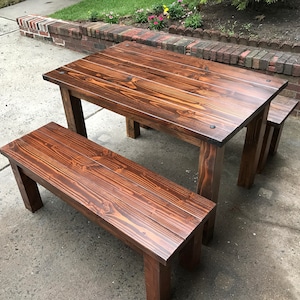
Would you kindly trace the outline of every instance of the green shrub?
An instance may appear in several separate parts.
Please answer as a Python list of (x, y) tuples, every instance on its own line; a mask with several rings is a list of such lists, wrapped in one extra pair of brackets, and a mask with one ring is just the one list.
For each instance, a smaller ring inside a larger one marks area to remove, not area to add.
[(149, 27), (152, 30), (162, 30), (165, 26), (165, 19), (163, 14), (158, 15), (160, 16), (154, 15), (152, 15), (148, 17)]
[(190, 27), (196, 29), (196, 28), (200, 28), (202, 25), (202, 17), (199, 12), (194, 12), (196, 13), (191, 14), (185, 19), (184, 26), (186, 27)]
[(134, 18), (135, 22), (140, 23), (147, 23), (148, 21), (148, 15), (149, 11), (144, 9), (139, 9), (135, 11)]
[(164, 10), (164, 8), (162, 4), (157, 4), (153, 6), (151, 10), (152, 11), (154, 15), (158, 15), (163, 14)]
[[(199, 12), (200, 8), (200, 5), (202, 4), (206, 4), (209, 0), (185, 0), (186, 3), (188, 7), (188, 9), (193, 11), (194, 10), (198, 10)], [(223, 0), (216, 0), (220, 2)], [(204, 1), (206, 2), (204, 3), (201, 2)], [(212, 1), (213, 1), (215, 0), (210, 0)]]
[(99, 14), (97, 11), (93, 10), (94, 11), (88, 11), (88, 20), (92, 22), (96, 22), (98, 20)]
[[(259, 4), (269, 4), (267, 5), (281, 1), (279, 0), (231, 0), (231, 4), (236, 7), (237, 10), (245, 10), (247, 7), (252, 6)], [(210, 2), (215, 3), (216, 3), (216, 1), (214, 0), (196, 0), (197, 3), (198, 1), (198, 5), (206, 4)], [(221, 3), (225, 1), (226, 0), (217, 0), (217, 4), (218, 3)]]
[(184, 8), (182, 4), (182, 1), (178, 0), (180, 1), (174, 2), (169, 6), (168, 11), (170, 19), (174, 20), (178, 20), (182, 18), (184, 16), (185, 12)]
[(103, 16), (104, 20), (104, 22), (108, 23), (115, 24), (119, 23), (119, 14), (117, 14), (111, 11), (111, 12), (106, 14)]

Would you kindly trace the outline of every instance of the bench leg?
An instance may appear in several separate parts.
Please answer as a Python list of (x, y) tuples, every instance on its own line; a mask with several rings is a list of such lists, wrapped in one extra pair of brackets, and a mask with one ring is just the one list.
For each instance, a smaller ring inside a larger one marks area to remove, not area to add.
[(140, 136), (140, 127), (139, 123), (131, 119), (127, 118), (126, 119), (126, 128), (127, 136), (134, 139)]
[(274, 130), (274, 127), (269, 125), (267, 125), (265, 133), (262, 147), (258, 165), (257, 169), (257, 173), (261, 173), (266, 163), (269, 153), (271, 142)]
[(281, 136), (284, 123), (283, 123), (278, 127), (274, 128), (274, 131), (272, 137), (269, 153), (270, 155), (274, 155), (276, 154), (279, 143)]
[(17, 183), (24, 203), (25, 207), (32, 212), (34, 212), (41, 208), (43, 205), (38, 188), (37, 183), (22, 172), (22, 170), (16, 165), (12, 162), (10, 162)]
[(216, 218), (216, 209), (212, 210), (207, 221), (204, 225), (203, 233), (202, 242), (204, 245), (208, 245), (210, 241), (211, 241), (213, 237), (214, 229)]
[(145, 278), (146, 290), (147, 300), (165, 300), (170, 299), (171, 281), (171, 269), (169, 265), (165, 266), (160, 263), (152, 257), (144, 253), (144, 268)]
[(184, 247), (180, 252), (179, 258), (180, 260), (180, 264), (185, 268), (191, 271), (195, 269), (199, 264), (200, 263), (201, 251), (203, 232), (203, 226), (201, 226), (195, 233), (193, 236)]

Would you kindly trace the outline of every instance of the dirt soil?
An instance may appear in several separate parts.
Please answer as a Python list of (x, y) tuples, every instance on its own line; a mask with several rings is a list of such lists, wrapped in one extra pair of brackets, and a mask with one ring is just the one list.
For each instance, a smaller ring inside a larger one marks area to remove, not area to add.
[(203, 18), (204, 28), (217, 30), (231, 34), (245, 35), (260, 39), (273, 40), (287, 41), (295, 43), (300, 43), (300, 0), (286, 0), (286, 1), (266, 6), (266, 5), (254, 8), (251, 8), (246, 11), (238, 11), (229, 2), (208, 6), (202, 6), (201, 11)]
[[(219, 4), (204, 5), (200, 7), (203, 23), (203, 29), (208, 29), (221, 32), (230, 35), (236, 34), (235, 35), (247, 37), (252, 37), (261, 40), (288, 42), (298, 44), (300, 43), (300, 0), (286, 0), (270, 5), (261, 5), (249, 8), (243, 11), (238, 11), (235, 7), (231, 5), (231, 1), (226, 1)], [(134, 26), (148, 28), (148, 24), (134, 24)], [(180, 25), (179, 21), (173, 21), (168, 23), (171, 25)], [(169, 26), (163, 30), (168, 31)]]

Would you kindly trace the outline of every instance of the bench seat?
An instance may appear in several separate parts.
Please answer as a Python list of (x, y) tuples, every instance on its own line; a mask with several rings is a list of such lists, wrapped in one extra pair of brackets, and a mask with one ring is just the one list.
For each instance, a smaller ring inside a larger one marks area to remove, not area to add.
[(170, 299), (170, 262), (176, 254), (179, 254), (180, 263), (191, 270), (196, 267), (200, 260), (203, 227), (208, 221), (210, 217), (215, 218), (215, 203), (178, 185), (155, 173), (69, 130), (54, 123), (50, 123), (2, 147), (0, 152), (9, 159), (13, 171), (26, 208), (34, 212), (43, 206), (37, 185), (39, 183), (75, 208), (87, 217), (142, 254), (144, 258), (144, 267), (147, 299)]
[(266, 132), (265, 133), (260, 157), (258, 167), (258, 174), (262, 171), (266, 163), (268, 156), (276, 154), (278, 147), (284, 123), (287, 118), (292, 112), (298, 104), (298, 100), (287, 97), (282, 96), (278, 96), (271, 101), (271, 102), (267, 120)]

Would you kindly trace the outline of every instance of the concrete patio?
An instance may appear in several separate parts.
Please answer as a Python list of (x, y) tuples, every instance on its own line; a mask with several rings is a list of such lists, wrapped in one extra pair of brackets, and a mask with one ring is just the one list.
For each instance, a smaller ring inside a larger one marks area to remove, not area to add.
[[(197, 271), (189, 274), (174, 261), (172, 284), (172, 299), (182, 300), (215, 299), (288, 299), (300, 299), (300, 195), (300, 118), (291, 115), (286, 122), (277, 155), (270, 158), (263, 173), (258, 175), (254, 186), (248, 190), (236, 186), (240, 158), (245, 130), (232, 140), (226, 149), (219, 199), (217, 221), (214, 239), (209, 246), (203, 246), (202, 262)], [(0, 155), (0, 299), (61, 299), (145, 299), (145, 294), (142, 257), (94, 224), (49, 192), (41, 188), (45, 206), (33, 215), (25, 209), (7, 159)], [(41, 74), (84, 56), (84, 54), (57, 47), (51, 44), (26, 38), (20, 36), (15, 18), (29, 13), (46, 15), (64, 6), (68, 6), (79, 1), (63, 1), (28, 0), (0, 10), (0, 51), (1, 55), (0, 74), (0, 109), (1, 123), (0, 146), (51, 121), (66, 126), (64, 113), (57, 86), (43, 80)], [(142, 136), (135, 140), (126, 137), (124, 118), (92, 105), (83, 105), (89, 138), (115, 151), (194, 191), (197, 174), (198, 152), (197, 148), (160, 132), (142, 129)]]

